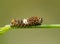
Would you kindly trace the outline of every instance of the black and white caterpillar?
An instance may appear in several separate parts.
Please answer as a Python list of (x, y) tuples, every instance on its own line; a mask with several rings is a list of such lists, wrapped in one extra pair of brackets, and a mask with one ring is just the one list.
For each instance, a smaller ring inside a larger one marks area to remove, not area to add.
[(12, 19), (10, 24), (12, 25), (10, 26), (23, 26), (21, 27), (26, 26), (30, 26), (37, 25), (41, 25), (42, 21), (42, 18), (34, 16), (26, 19)]

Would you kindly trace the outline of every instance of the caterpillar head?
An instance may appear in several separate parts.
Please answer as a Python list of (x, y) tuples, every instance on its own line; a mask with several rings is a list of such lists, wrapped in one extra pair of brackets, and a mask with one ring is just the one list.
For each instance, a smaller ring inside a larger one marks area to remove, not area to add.
[(18, 26), (22, 24), (22, 20), (16, 19), (12, 19), (10, 24), (12, 25), (10, 26)]
[(16, 19), (12, 19), (11, 22), (11, 26), (16, 26), (18, 24), (18, 20)]

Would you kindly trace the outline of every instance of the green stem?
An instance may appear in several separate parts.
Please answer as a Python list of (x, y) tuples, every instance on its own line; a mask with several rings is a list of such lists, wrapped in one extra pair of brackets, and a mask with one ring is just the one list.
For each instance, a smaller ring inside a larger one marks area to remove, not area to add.
[[(31, 26), (25, 28), (60, 28), (60, 24), (43, 24), (43, 25)], [(6, 32), (12, 28), (10, 25), (6, 25), (6, 26), (0, 28), (0, 34), (2, 34)]]
[(39, 25), (35, 27), (40, 28), (60, 28), (60, 24), (44, 24), (40, 26)]
[(6, 32), (11, 29), (11, 26), (9, 25), (7, 25), (3, 27), (0, 27), (0, 35), (5, 33)]

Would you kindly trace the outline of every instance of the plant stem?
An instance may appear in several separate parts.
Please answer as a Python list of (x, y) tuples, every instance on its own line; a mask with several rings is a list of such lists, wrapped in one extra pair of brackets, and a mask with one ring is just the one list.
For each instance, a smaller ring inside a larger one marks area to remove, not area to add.
[[(43, 24), (44, 25), (30, 26), (28, 27), (28, 26), (26, 28), (60, 28), (60, 24)], [(0, 28), (0, 34), (6, 33), (5, 32), (7, 32), (8, 30), (12, 29), (12, 27), (10, 25), (6, 25), (6, 26)], [(25, 27), (24, 28), (25, 28)]]
[(39, 27), (39, 25), (35, 27), (38, 28), (60, 28), (60, 24), (45, 24), (41, 25)]
[(6, 32), (11, 29), (11, 26), (9, 25), (5, 25), (4, 27), (0, 27), (0, 35), (5, 33)]

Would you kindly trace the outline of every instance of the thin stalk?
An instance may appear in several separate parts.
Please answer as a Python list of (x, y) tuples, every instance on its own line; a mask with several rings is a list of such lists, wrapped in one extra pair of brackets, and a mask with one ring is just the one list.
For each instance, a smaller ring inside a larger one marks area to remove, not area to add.
[[(60, 24), (43, 24), (42, 25), (32, 26), (28, 26), (22, 28), (60, 28)], [(11, 25), (7, 25), (3, 27), (0, 27), (0, 34), (2, 34), (13, 28), (14, 27), (9, 26)], [(21, 27), (20, 26), (20, 28), (21, 28)]]
[(6, 32), (11, 29), (11, 26), (9, 25), (5, 25), (4, 27), (0, 27), (0, 35), (5, 33)]

